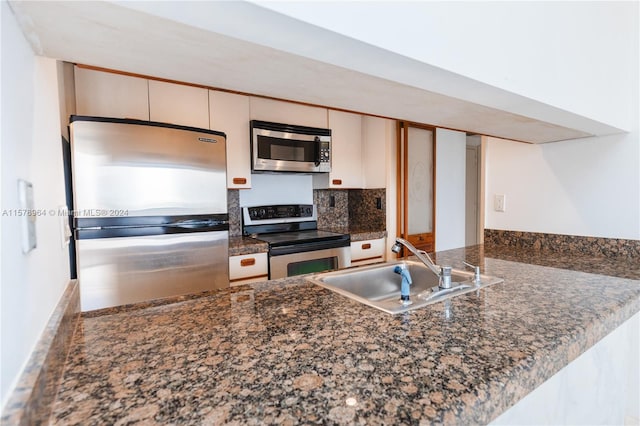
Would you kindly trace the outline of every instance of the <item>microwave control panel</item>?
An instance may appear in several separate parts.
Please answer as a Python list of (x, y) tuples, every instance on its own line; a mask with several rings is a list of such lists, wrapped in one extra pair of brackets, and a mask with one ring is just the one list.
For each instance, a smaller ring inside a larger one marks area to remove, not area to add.
[(325, 163), (329, 163), (331, 161), (330, 148), (330, 142), (326, 142), (322, 141), (324, 142), (320, 142), (320, 161)]

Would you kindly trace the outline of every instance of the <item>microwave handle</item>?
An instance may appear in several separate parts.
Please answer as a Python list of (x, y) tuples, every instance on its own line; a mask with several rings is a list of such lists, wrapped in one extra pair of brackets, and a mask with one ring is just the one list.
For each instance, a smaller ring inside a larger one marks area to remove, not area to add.
[(315, 167), (319, 167), (321, 160), (320, 139), (317, 135), (314, 139), (315, 144), (314, 149)]

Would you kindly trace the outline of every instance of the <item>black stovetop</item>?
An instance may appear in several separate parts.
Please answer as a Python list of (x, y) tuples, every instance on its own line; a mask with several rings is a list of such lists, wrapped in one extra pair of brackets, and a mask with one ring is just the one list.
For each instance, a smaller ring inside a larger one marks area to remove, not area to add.
[(294, 231), (274, 233), (268, 233), (255, 235), (254, 238), (264, 241), (270, 244), (270, 246), (287, 245), (320, 241), (337, 240), (342, 240), (349, 239), (349, 235), (315, 229), (311, 230)]

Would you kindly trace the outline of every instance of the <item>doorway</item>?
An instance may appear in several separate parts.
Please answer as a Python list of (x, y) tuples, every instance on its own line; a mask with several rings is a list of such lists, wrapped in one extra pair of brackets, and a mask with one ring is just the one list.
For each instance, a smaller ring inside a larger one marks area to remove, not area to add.
[(465, 204), (465, 245), (468, 246), (482, 243), (483, 226), (481, 220), (481, 202), (482, 198), (481, 187), (481, 161), (482, 139), (481, 135), (467, 134), (466, 143), (466, 161)]
[(434, 127), (399, 121), (397, 130), (398, 142), (397, 168), (398, 172), (397, 203), (397, 235), (407, 240), (417, 248), (429, 252), (435, 251), (435, 165), (436, 133)]

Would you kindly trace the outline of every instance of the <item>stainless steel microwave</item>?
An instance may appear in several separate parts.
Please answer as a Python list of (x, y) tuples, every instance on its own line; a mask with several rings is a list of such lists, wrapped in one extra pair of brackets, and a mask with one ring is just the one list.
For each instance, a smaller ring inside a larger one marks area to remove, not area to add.
[(288, 172), (321, 173), (331, 171), (331, 129), (325, 129), (252, 120), (250, 124), (251, 128), (251, 146), (252, 170), (256, 172)]

